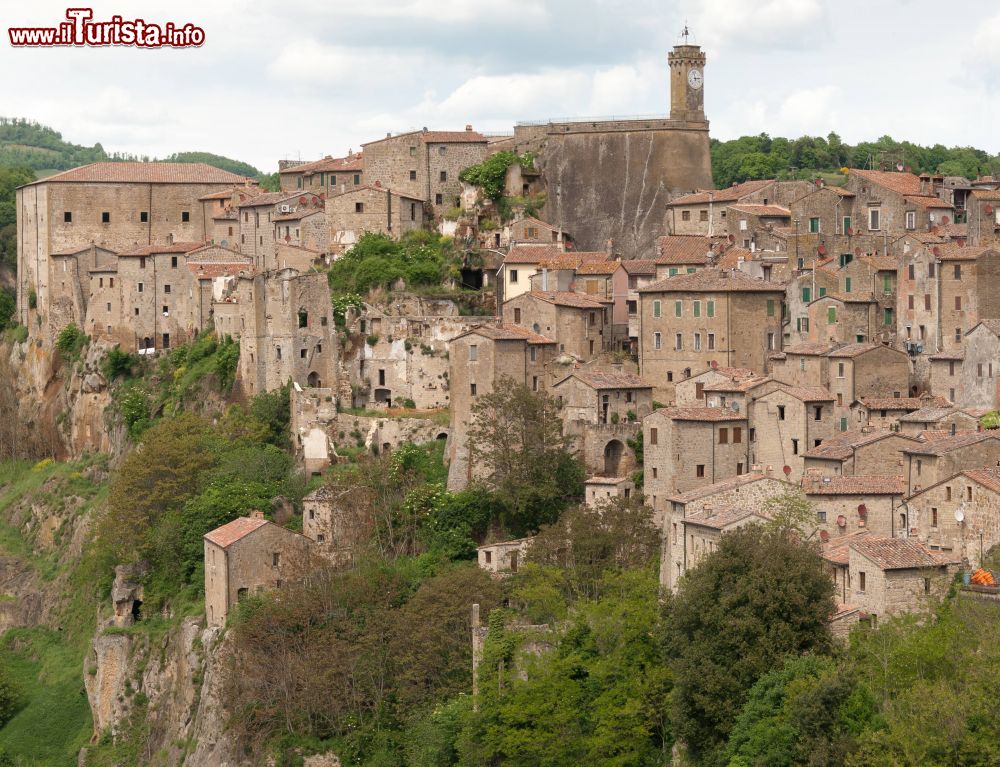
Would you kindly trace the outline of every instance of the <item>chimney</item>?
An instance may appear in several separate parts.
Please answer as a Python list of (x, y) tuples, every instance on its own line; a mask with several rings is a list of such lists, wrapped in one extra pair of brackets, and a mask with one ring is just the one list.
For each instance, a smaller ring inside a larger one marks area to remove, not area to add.
[(930, 192), (930, 176), (926, 173), (922, 173), (919, 178), (920, 178), (920, 191), (921, 195), (928, 195)]
[(252, 510), (249, 516), (253, 519), (264, 519), (264, 513), (259, 510)]
[(167, 244), (168, 244), (172, 245), (174, 241), (174, 237), (172, 232), (167, 235)]
[(471, 124), (467, 124), (465, 125), (465, 129), (467, 132), (471, 132), (473, 129), (472, 125)]
[(606, 252), (609, 258), (611, 257), (613, 249), (613, 239), (609, 238), (606, 244)]

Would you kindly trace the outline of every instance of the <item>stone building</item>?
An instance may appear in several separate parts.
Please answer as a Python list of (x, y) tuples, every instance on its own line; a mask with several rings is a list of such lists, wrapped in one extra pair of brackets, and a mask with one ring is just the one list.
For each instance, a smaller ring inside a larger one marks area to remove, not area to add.
[(559, 352), (568, 354), (582, 361), (588, 361), (600, 355), (605, 349), (605, 328), (610, 336), (612, 302), (570, 291), (534, 290), (507, 301), (504, 310), (504, 318), (509, 324), (557, 340)]
[[(667, 204), (668, 216), (667, 230), (674, 235), (700, 235), (704, 236), (727, 235), (731, 233), (729, 223), (726, 218), (728, 210), (733, 205), (747, 205), (756, 204), (766, 206), (774, 202), (777, 182), (773, 179), (746, 181), (721, 190), (705, 190), (675, 197)], [(735, 229), (740, 230), (738, 224)]]
[(647, 501), (658, 518), (666, 511), (669, 497), (748, 473), (751, 465), (750, 446), (746, 415), (736, 413), (727, 408), (687, 407), (670, 407), (657, 409), (643, 420), (643, 486)]
[(552, 264), (574, 269), (582, 263), (594, 261), (603, 262), (607, 260), (607, 251), (565, 252), (561, 243), (524, 243), (512, 245), (503, 261), (498, 278), (498, 301), (501, 305), (501, 310), (506, 311), (504, 303), (533, 290), (537, 275), (542, 275), (542, 283), (539, 289), (552, 290), (548, 283), (547, 272)]
[(480, 568), (494, 575), (507, 575), (517, 573), (520, 564), (524, 561), (533, 539), (529, 537), (487, 544), (477, 548), (477, 561)]
[(1000, 185), (992, 189), (985, 188), (972, 190), (967, 201), (967, 219), (969, 244), (976, 245), (997, 244), (1000, 240)]
[(898, 513), (903, 511), (902, 501), (906, 493), (906, 484), (902, 475), (822, 476), (806, 472), (802, 484), (804, 496), (812, 505), (816, 513), (816, 525), (824, 541), (866, 530), (877, 536), (890, 537), (907, 535), (908, 529), (904, 518), (902, 522), (897, 522)]
[(572, 422), (599, 424), (640, 421), (652, 412), (652, 386), (637, 376), (627, 373), (588, 369), (577, 369), (551, 387), (551, 392), (561, 404), (563, 416), (567, 423)]
[(321, 210), (324, 203), (318, 194), (309, 193), (266, 192), (241, 202), (237, 208), (240, 228), (239, 251), (253, 260), (254, 266), (258, 271), (270, 271), (277, 268), (276, 258), (275, 219), (280, 216), (284, 216), (304, 210)]
[(873, 237), (894, 238), (910, 231), (927, 231), (933, 226), (953, 220), (954, 215), (953, 206), (937, 197), (927, 181), (923, 181), (913, 173), (850, 169), (845, 188), (854, 195), (854, 213), (852, 226), (857, 232)]
[(738, 271), (732, 272), (716, 269), (704, 269), (697, 272), (668, 278), (640, 290), (639, 325), (639, 345), (642, 376), (656, 387), (654, 393), (658, 401), (673, 402), (676, 383), (717, 365), (764, 370), (767, 353), (780, 349), (784, 291), (779, 285), (752, 278)]
[(258, 513), (251, 517), (240, 517), (204, 535), (205, 600), (207, 624), (212, 627), (225, 625), (228, 614), (242, 599), (265, 590), (277, 589), (308, 574), (311, 564), (312, 553), (310, 539), (266, 520)]
[(263, 193), (259, 186), (239, 185), (201, 196), (198, 201), (202, 204), (202, 217), (211, 224), (206, 239), (223, 247), (236, 248), (239, 241), (240, 230), (237, 210), (239, 205), (249, 199)]
[(1000, 409), (1000, 320), (990, 319), (981, 321), (965, 334), (961, 349), (942, 352), (930, 356), (930, 386), (933, 394), (947, 399), (959, 408), (975, 408)]
[(863, 426), (870, 426), (876, 429), (897, 429), (901, 418), (925, 407), (944, 407), (948, 405), (948, 401), (941, 397), (934, 397), (925, 393), (918, 397), (868, 396), (859, 398), (852, 406), (851, 424), (858, 423)]
[(772, 467), (775, 472), (781, 471), (792, 481), (798, 482), (803, 475), (805, 454), (811, 448), (817, 447), (834, 436), (836, 428), (833, 407), (834, 398), (822, 387), (789, 386), (783, 384), (757, 399), (753, 405), (753, 424), (750, 459), (754, 463)]
[(786, 314), (787, 322), (784, 329), (785, 347), (816, 343), (816, 335), (811, 332), (811, 317), (809, 308), (814, 300), (837, 291), (838, 281), (835, 272), (820, 265), (807, 271), (798, 271), (794, 272), (786, 287)]
[(960, 409), (946, 405), (936, 405), (929, 403), (923, 407), (899, 417), (899, 428), (902, 433), (913, 436), (918, 436), (926, 431), (940, 432), (960, 430), (975, 430), (978, 426), (978, 416)]
[(725, 237), (696, 234), (676, 234), (657, 237), (654, 254), (652, 259), (656, 265), (656, 274), (658, 281), (681, 274), (691, 273), (709, 266), (717, 265), (718, 260), (726, 251), (730, 243)]
[(592, 476), (584, 482), (585, 492), (585, 505), (596, 508), (604, 504), (620, 498), (628, 501), (635, 492), (635, 485), (633, 480), (627, 476), (608, 477), (604, 476)]
[(908, 494), (911, 495), (965, 469), (997, 466), (1000, 461), (1000, 433), (993, 431), (960, 431), (904, 448), (905, 469), (908, 485)]
[(421, 199), (386, 187), (365, 185), (353, 188), (343, 193), (326, 198), (326, 222), (329, 229), (328, 235), (329, 249), (336, 255), (346, 252), (366, 233), (377, 233), (397, 238), (410, 231), (422, 228), (424, 220), (424, 204)]
[(945, 552), (932, 551), (913, 539), (866, 536), (853, 541), (849, 547), (848, 572), (848, 601), (877, 622), (896, 614), (929, 610), (936, 600), (944, 599), (959, 562)]
[(746, 250), (751, 251), (756, 249), (756, 241), (754, 235), (758, 230), (776, 227), (788, 227), (791, 223), (792, 213), (788, 208), (772, 204), (738, 204), (730, 204), (721, 214), (725, 219), (725, 229), (730, 236)]
[(817, 446), (810, 447), (805, 453), (803, 467), (805, 472), (817, 471), (820, 476), (834, 477), (839, 476), (892, 475), (903, 473), (906, 463), (902, 451), (906, 448), (921, 445), (919, 438), (900, 434), (894, 431), (872, 427), (865, 427), (859, 430), (837, 433)]
[(492, 392), (496, 383), (505, 377), (539, 392), (547, 390), (554, 362), (558, 354), (556, 341), (515, 326), (482, 325), (452, 339), (449, 354), (449, 373), (451, 408), (451, 437), (448, 444), (449, 466), (448, 489), (461, 490), (472, 477), (475, 463), (469, 453), (468, 432), (477, 398)]
[(609, 336), (605, 342), (609, 349), (620, 350), (628, 348), (628, 310), (627, 306), (629, 275), (619, 260), (593, 261), (580, 263), (574, 270), (573, 290), (598, 299), (611, 301), (611, 324)]
[(353, 498), (351, 489), (324, 485), (303, 497), (303, 535), (314, 543), (313, 551), (336, 566), (350, 564), (356, 547), (364, 541), (369, 531), (371, 520), (363, 519)]
[(947, 550), (973, 568), (982, 566), (985, 555), (1000, 543), (1000, 468), (994, 465), (986, 468), (966, 469), (908, 497), (906, 506), (909, 534), (932, 549)]
[(316, 161), (299, 163), (279, 163), (279, 180), (281, 191), (288, 192), (308, 191), (329, 196), (347, 191), (365, 184), (363, 153), (358, 152), (339, 158), (328, 156)]
[(271, 268), (283, 268), (277, 256), (277, 249), (283, 246), (288, 246), (307, 249), (317, 254), (327, 253), (329, 249), (329, 229), (324, 208), (318, 206), (299, 206), (296, 210), (278, 214), (272, 218), (273, 228), (272, 238), (276, 245), (275, 259)]
[(677, 524), (679, 529), (677, 540), (671, 547), (671, 560), (667, 567), (669, 573), (670, 587), (675, 591), (681, 577), (696, 566), (705, 557), (717, 549), (722, 535), (740, 528), (746, 525), (764, 522), (769, 518), (759, 509), (735, 506), (736, 507), (707, 507), (671, 521), (671, 525)]
[[(205, 217), (201, 196), (248, 183), (248, 179), (204, 164), (186, 163), (98, 162), (56, 174), (20, 187), (15, 194), (18, 252), (17, 293), (17, 322), (49, 337), (71, 322), (83, 326), (86, 309), (82, 301), (68, 302), (64, 297), (89, 290), (88, 251), (91, 245), (116, 254), (167, 241), (204, 242), (212, 236), (213, 223)], [(79, 253), (84, 260), (71, 269), (69, 264), (60, 264), (58, 274), (50, 256), (56, 253)], [(50, 297), (50, 287), (65, 284), (57, 304)], [(33, 322), (32, 312), (43, 321)], [(70, 278), (77, 282), (74, 288), (69, 283)]]
[(408, 198), (425, 203), (434, 216), (439, 216), (446, 211), (457, 206), (462, 189), (459, 174), (466, 168), (482, 162), (490, 155), (486, 137), (467, 126), (464, 131), (430, 131), (426, 129), (393, 135), (363, 145), (365, 179), (367, 184), (390, 188)]

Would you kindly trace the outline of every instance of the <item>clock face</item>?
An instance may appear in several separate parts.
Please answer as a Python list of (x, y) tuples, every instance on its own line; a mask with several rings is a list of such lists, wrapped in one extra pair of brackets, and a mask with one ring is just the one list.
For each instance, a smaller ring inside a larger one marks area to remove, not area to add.
[(690, 87), (694, 89), (700, 89), (703, 84), (703, 77), (701, 71), (697, 69), (691, 69), (688, 74), (688, 82)]

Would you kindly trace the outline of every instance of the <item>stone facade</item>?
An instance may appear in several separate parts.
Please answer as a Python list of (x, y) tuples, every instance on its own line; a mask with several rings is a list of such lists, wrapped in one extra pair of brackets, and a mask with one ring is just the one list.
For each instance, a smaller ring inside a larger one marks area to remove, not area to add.
[(585, 483), (585, 502), (588, 506), (597, 508), (616, 499), (629, 500), (635, 492), (634, 482), (629, 477), (602, 477), (596, 476), (588, 479)]
[(365, 538), (369, 528), (369, 521), (360, 517), (357, 504), (353, 503), (350, 490), (325, 485), (303, 497), (303, 535), (313, 542), (315, 552), (333, 564), (339, 566), (349, 564), (352, 560), (355, 549)]
[(888, 430), (865, 426), (861, 430), (838, 433), (833, 437), (825, 440), (818, 446), (812, 447), (805, 453), (803, 467), (806, 472), (816, 471), (821, 476), (897, 475), (904, 471), (906, 463), (902, 450), (920, 445), (919, 439)]
[(958, 351), (944, 352), (930, 356), (930, 386), (933, 394), (947, 399), (960, 408), (1000, 409), (1000, 320), (983, 320), (965, 334), (962, 349)]
[(533, 333), (540, 334), (557, 341), (559, 352), (569, 354), (581, 361), (588, 361), (600, 355), (605, 349), (605, 328), (610, 332), (611, 304), (582, 294), (548, 290), (525, 293), (507, 302), (504, 309), (504, 318), (511, 324)]
[(912, 495), (922, 489), (935, 484), (965, 469), (996, 466), (1000, 458), (1000, 434), (992, 432), (965, 431), (904, 449), (908, 487), (908, 494)]
[(853, 543), (849, 550), (848, 575), (848, 597), (850, 603), (877, 620), (907, 612), (928, 611), (934, 603), (946, 596), (957, 563), (928, 550), (915, 541), (900, 538), (892, 539), (867, 538)]
[(477, 548), (477, 562), (480, 568), (495, 575), (517, 573), (520, 564), (524, 561), (533, 538), (523, 538), (488, 544)]
[(252, 259), (255, 268), (259, 271), (270, 271), (277, 268), (276, 249), (277, 237), (276, 219), (282, 218), (289, 226), (293, 216), (301, 216), (310, 211), (318, 212), (323, 210), (324, 202), (318, 195), (311, 193), (293, 194), (279, 193), (264, 193), (243, 202), (237, 208), (240, 230), (240, 238), (238, 246), (241, 253)]
[(285, 584), (303, 578), (311, 568), (312, 549), (310, 539), (256, 516), (239, 518), (204, 535), (205, 592), (206, 616), (209, 627), (224, 626), (229, 613), (241, 599), (264, 590), (279, 589)]
[(384, 187), (362, 186), (326, 199), (326, 220), (329, 228), (328, 239), (330, 249), (335, 255), (347, 251), (366, 233), (378, 233), (397, 238), (408, 232), (422, 227), (424, 220), (424, 204), (419, 198)]
[(753, 406), (754, 439), (751, 448), (751, 462), (773, 468), (775, 473), (782, 472), (792, 481), (799, 481), (803, 475), (805, 454), (810, 449), (833, 437), (835, 430), (833, 398), (825, 389), (787, 386), (781, 386), (756, 400)]

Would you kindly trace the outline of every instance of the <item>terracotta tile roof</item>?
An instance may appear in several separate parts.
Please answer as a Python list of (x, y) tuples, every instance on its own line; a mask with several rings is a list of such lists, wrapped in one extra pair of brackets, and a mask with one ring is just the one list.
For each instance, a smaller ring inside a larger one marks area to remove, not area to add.
[(667, 500), (684, 504), (741, 487), (745, 485), (764, 480), (782, 481), (759, 472), (745, 474), (715, 483), (690, 490), (684, 493), (668, 496)]
[(524, 216), (523, 218), (513, 223), (515, 224), (522, 223), (529, 223), (552, 232), (556, 232), (560, 231), (558, 227), (531, 216)]
[(532, 290), (529, 295), (539, 300), (559, 306), (563, 306), (582, 309), (603, 309), (606, 303), (583, 294), (567, 291), (541, 291)]
[(420, 197), (404, 192), (400, 192), (382, 185), (377, 180), (375, 184), (365, 184), (354, 186), (342, 192), (332, 191), (328, 199), (331, 200), (337, 200), (349, 197), (356, 194), (373, 191), (381, 193), (386, 193), (404, 199), (424, 202)]
[(812, 447), (804, 453), (804, 457), (828, 460), (838, 460), (842, 461), (848, 459), (853, 455), (854, 449), (894, 436), (898, 438), (908, 439), (915, 445), (919, 444), (919, 439), (885, 429), (881, 429), (868, 432), (863, 432), (858, 430), (841, 433), (831, 439), (825, 440), (818, 446)]
[(901, 422), (915, 423), (937, 421), (942, 419), (957, 412), (955, 408), (948, 406), (923, 406), (899, 418)]
[(791, 218), (791, 210), (777, 205), (747, 204), (730, 205), (731, 209), (760, 217), (778, 217)]
[(487, 143), (487, 138), (480, 133), (471, 130), (457, 131), (432, 131), (418, 130), (388, 136), (365, 143), (363, 147), (407, 136), (419, 137), (422, 142), (429, 143)]
[(546, 259), (538, 262), (538, 269), (563, 270), (577, 270), (580, 266), (590, 263), (606, 263), (607, 259), (607, 254), (602, 252), (565, 252), (555, 257)]
[(1000, 253), (997, 246), (986, 245), (976, 246), (963, 246), (952, 243), (953, 244), (941, 245), (934, 249), (934, 253), (941, 261), (974, 260), (987, 253)]
[(943, 237), (947, 237), (955, 239), (965, 239), (968, 235), (968, 225), (965, 223), (953, 223), (940, 224), (933, 227), (933, 231), (937, 234)]
[(602, 485), (616, 485), (630, 480), (630, 477), (615, 477), (593, 476), (585, 480), (585, 484)]
[(225, 276), (233, 276), (243, 272), (253, 271), (253, 263), (252, 259), (232, 250), (215, 245), (208, 245), (203, 248), (189, 253), (186, 259), (186, 265), (195, 279), (209, 279)]
[(870, 410), (905, 410), (914, 411), (927, 406), (945, 406), (949, 404), (945, 398), (940, 396), (934, 397), (925, 396), (917, 397), (903, 397), (882, 396), (878, 397), (864, 397), (860, 399), (861, 404)]
[[(50, 253), (51, 257), (68, 256), (77, 255), (77, 254), (90, 251), (92, 246), (88, 244), (89, 245), (73, 246), (61, 249)], [(110, 253), (114, 253), (115, 252), (101, 246), (96, 246), (98, 250)]]
[(717, 264), (719, 268), (728, 270), (737, 269), (741, 262), (749, 262), (754, 260), (755, 253), (746, 248), (738, 247), (731, 247), (719, 258)]
[(136, 162), (97, 162), (65, 171), (31, 183), (31, 184), (72, 182), (87, 183), (165, 183), (242, 185), (248, 182), (248, 178), (202, 163)]
[(312, 215), (325, 212), (323, 207), (312, 207), (301, 206), (297, 210), (276, 216), (272, 218), (272, 222), (277, 222), (299, 220)]
[(708, 254), (711, 249), (717, 252), (727, 243), (721, 238), (711, 238), (699, 235), (668, 235), (659, 237), (656, 241), (655, 254), (653, 259), (657, 265), (703, 265), (708, 263)]
[(554, 385), (558, 386), (570, 378), (576, 378), (585, 384), (596, 390), (619, 389), (652, 389), (653, 386), (634, 374), (582, 369), (575, 371)]
[(742, 507), (735, 508), (715, 509), (701, 509), (683, 517), (680, 521), (686, 525), (690, 524), (722, 530), (732, 525), (752, 517), (756, 517), (762, 520), (768, 518), (760, 512)]
[(649, 259), (631, 259), (622, 261), (622, 265), (626, 272), (631, 275), (655, 275), (656, 269), (656, 261)]
[(585, 262), (580, 264), (576, 269), (577, 274), (590, 275), (611, 275), (623, 266), (620, 261), (608, 261), (598, 262)]
[(783, 350), (785, 354), (801, 355), (808, 356), (824, 356), (831, 350), (831, 346), (827, 343), (815, 342), (803, 342), (791, 345), (784, 348)]
[(863, 256), (860, 260), (868, 261), (877, 271), (897, 271), (899, 268), (899, 259), (889, 256)]
[(761, 385), (769, 382), (773, 380), (770, 376), (757, 377), (724, 381), (713, 384), (707, 384), (703, 387), (705, 392), (722, 392), (741, 393), (749, 391)]
[(855, 175), (872, 183), (902, 195), (921, 195), (921, 183), (919, 177), (911, 173), (879, 171), (858, 169), (850, 169), (849, 174)]
[(940, 456), (954, 450), (991, 440), (995, 440), (998, 444), (994, 446), (997, 452), (997, 459), (1000, 459), (1000, 432), (992, 431), (959, 430), (953, 437), (948, 431), (946, 438), (934, 438), (926, 443), (905, 448), (903, 452), (911, 454)]
[(507, 324), (501, 326), (485, 324), (460, 335), (476, 334), (494, 340), (524, 340), (530, 344), (555, 344), (555, 341), (521, 327)]
[(715, 268), (707, 268), (693, 273), (681, 274), (661, 280), (649, 286), (639, 289), (639, 293), (700, 292), (744, 292), (785, 293), (782, 285), (752, 277), (740, 271), (728, 271)]
[(821, 547), (821, 556), (828, 562), (845, 566), (849, 564), (849, 550), (852, 543), (872, 535), (868, 530), (859, 530), (832, 539)]
[(872, 343), (850, 343), (836, 348), (828, 353), (827, 356), (833, 358), (853, 358), (882, 347), (884, 345)]
[(971, 193), (972, 196), (978, 199), (989, 200), (1000, 200), (1000, 188), (995, 189), (974, 189)]
[(723, 422), (728, 421), (746, 421), (746, 415), (737, 413), (728, 408), (722, 407), (669, 407), (662, 410), (664, 415), (674, 420), (687, 421)]
[(212, 220), (238, 220), (238, 213), (234, 210), (228, 208), (212, 216)]
[(943, 552), (933, 552), (912, 538), (882, 538), (873, 536), (853, 541), (850, 545), (850, 549), (864, 556), (883, 570), (908, 569), (943, 566), (953, 558)]
[(933, 360), (953, 360), (960, 361), (964, 359), (964, 350), (949, 351), (942, 351), (929, 356), (928, 359)]
[(354, 172), (363, 171), (364, 167), (363, 154), (359, 152), (345, 157), (335, 158), (328, 156), (318, 160), (286, 168), (280, 174), (297, 174), (310, 175), (317, 172)]
[(832, 401), (835, 399), (826, 388), (822, 387), (793, 386), (785, 384), (779, 384), (776, 391), (783, 391), (791, 396), (804, 402), (821, 402)]
[(234, 192), (245, 197), (250, 197), (260, 195), (262, 191), (259, 186), (237, 185), (229, 188), (202, 196), (198, 198), (199, 201), (220, 200), (228, 200), (233, 196)]
[(262, 518), (240, 517), (203, 535), (205, 539), (221, 547), (226, 548), (269, 523), (268, 521)]
[(539, 264), (543, 261), (557, 259), (568, 254), (558, 245), (551, 244), (520, 243), (512, 246), (504, 259), (504, 264), (516, 265), (521, 264)]
[(761, 190), (776, 182), (772, 180), (759, 180), (747, 181), (719, 190), (704, 190), (675, 198), (667, 203), (667, 207), (674, 206), (687, 205), (707, 203), (711, 201), (715, 203), (728, 202), (735, 202), (748, 195)]
[(249, 198), (238, 205), (239, 208), (250, 207), (266, 206), (275, 205), (293, 199), (297, 199), (301, 196), (306, 195), (312, 196), (312, 193), (299, 191), (297, 192), (265, 192), (253, 198)]
[(951, 210), (954, 206), (935, 196), (919, 195), (905, 195), (906, 202), (912, 203), (924, 208), (939, 208)]
[(806, 495), (905, 495), (907, 488), (905, 478), (901, 475), (858, 475), (854, 476), (816, 477), (804, 477), (803, 482), (803, 489)]
[(989, 467), (980, 469), (966, 470), (961, 473), (994, 492), (1000, 493), (1000, 467)]
[(142, 246), (133, 251), (121, 253), (119, 257), (129, 257), (148, 256), (160, 254), (179, 254), (188, 253), (206, 246), (206, 242), (176, 242), (171, 244), (158, 244)]

